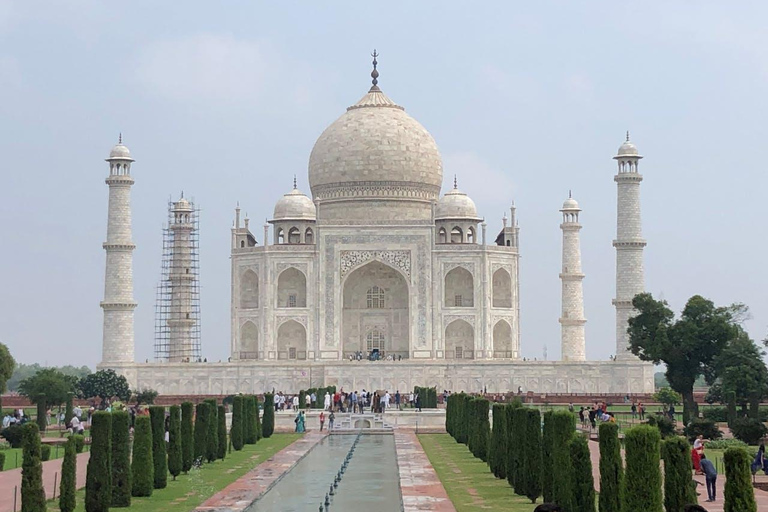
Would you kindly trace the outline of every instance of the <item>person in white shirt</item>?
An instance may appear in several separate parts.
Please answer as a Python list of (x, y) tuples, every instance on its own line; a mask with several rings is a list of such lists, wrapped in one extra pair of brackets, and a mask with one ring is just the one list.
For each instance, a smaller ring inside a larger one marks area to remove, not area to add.
[(330, 410), (331, 402), (331, 397), (329, 392), (326, 392), (324, 399), (324, 410)]
[(704, 440), (703, 435), (699, 435), (695, 440), (693, 445), (693, 449), (697, 451), (702, 451), (704, 447)]
[(84, 432), (84, 428), (81, 422), (78, 418), (77, 416), (73, 416), (72, 420), (71, 421), (71, 431), (73, 435), (77, 434), (81, 434)]
[(311, 395), (305, 395), (305, 404), (306, 408), (311, 408), (311, 405), (312, 399)]
[(279, 408), (280, 399), (280, 395), (279, 394), (275, 394), (273, 397), (273, 401), (275, 412), (277, 412)]
[(298, 411), (299, 405), (299, 399), (298, 395), (294, 395), (292, 402), (293, 407), (293, 411)]

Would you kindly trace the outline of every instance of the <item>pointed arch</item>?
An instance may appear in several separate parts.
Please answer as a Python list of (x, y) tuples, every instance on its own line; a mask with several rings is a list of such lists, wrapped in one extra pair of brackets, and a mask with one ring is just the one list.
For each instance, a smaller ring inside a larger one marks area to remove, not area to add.
[(497, 308), (512, 308), (512, 281), (510, 275), (505, 268), (500, 268), (495, 271), (492, 277), (492, 307)]
[(438, 232), (438, 243), (443, 244), (447, 243), (447, 233), (445, 228), (441, 227)]
[(242, 274), (240, 282), (240, 308), (245, 309), (259, 308), (259, 288), (258, 275), (253, 270), (249, 269)]
[(506, 320), (502, 319), (495, 324), (493, 330), (493, 350), (494, 358), (513, 358), (513, 348), (512, 329), (510, 324)]
[(288, 243), (291, 244), (300, 244), (301, 242), (301, 237), (300, 230), (296, 227), (292, 227), (289, 229), (288, 236)]
[(456, 226), (452, 228), (450, 236), (450, 243), (454, 244), (458, 244), (463, 243), (463, 231), (460, 227)]
[(307, 348), (306, 339), (306, 330), (302, 324), (294, 320), (288, 320), (279, 326), (277, 334), (277, 341), (278, 359), (306, 359), (306, 352)]
[(467, 322), (458, 318), (447, 325), (445, 332), (445, 359), (472, 359), (474, 355), (474, 328)]
[(457, 267), (446, 273), (444, 284), (444, 307), (474, 307), (474, 282), (472, 274), (466, 269), (462, 267)]
[(306, 307), (306, 278), (304, 274), (294, 267), (290, 267), (282, 272), (278, 277), (277, 288), (278, 308), (290, 308), (297, 307), (302, 308)]
[(240, 333), (240, 359), (258, 359), (258, 353), (259, 349), (258, 342), (258, 327), (251, 321), (247, 321), (241, 326)]
[(307, 228), (305, 232), (305, 243), (308, 244), (314, 244), (314, 236), (313, 231), (311, 228)]

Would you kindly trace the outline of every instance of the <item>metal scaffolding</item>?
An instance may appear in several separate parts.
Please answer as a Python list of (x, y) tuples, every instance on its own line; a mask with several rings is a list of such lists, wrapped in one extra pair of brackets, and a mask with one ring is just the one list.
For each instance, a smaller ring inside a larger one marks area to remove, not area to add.
[(179, 201), (168, 203), (168, 221), (163, 230), (163, 250), (161, 272), (161, 278), (156, 291), (154, 359), (158, 362), (192, 362), (199, 361), (201, 357), (201, 328), (199, 274), (199, 209), (195, 207), (194, 203), (183, 198), (183, 194)]

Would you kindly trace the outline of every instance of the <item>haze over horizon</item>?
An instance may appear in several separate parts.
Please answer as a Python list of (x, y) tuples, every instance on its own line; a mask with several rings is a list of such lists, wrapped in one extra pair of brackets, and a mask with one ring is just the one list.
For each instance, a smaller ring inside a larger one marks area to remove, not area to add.
[(43, 3), (0, 0), (0, 129), (0, 153), (6, 182), (0, 189), (0, 336), (18, 362), (96, 366), (101, 357), (104, 257), (107, 211), (106, 158), (120, 131), (134, 158), (133, 216), (136, 360), (153, 359), (155, 288), (160, 277), (162, 230), (169, 198), (192, 197), (201, 208), (202, 347), (208, 361), (227, 360), (230, 348), (230, 230), (237, 201), (249, 215), (253, 232), (263, 244), (263, 222), (297, 175), (299, 188), (308, 195), (307, 164), (312, 145), (323, 130), (369, 89), (372, 49), (379, 50), (380, 88), (432, 133), (443, 155), (445, 193), (457, 174), (458, 186), (474, 200), (493, 240), (513, 200), (520, 223), (522, 356), (555, 359), (560, 355), (560, 209), (570, 190), (583, 208), (581, 238), (588, 359), (606, 360), (615, 350), (614, 308), (616, 212), (616, 163), (612, 160), (628, 129), (641, 154), (646, 289), (680, 311), (689, 297), (698, 293), (721, 305), (743, 301), (753, 313), (744, 326), (756, 341), (768, 332), (768, 299), (763, 258), (768, 244), (760, 229), (768, 179), (760, 160), (768, 111), (768, 37), (762, 25), (768, 6), (757, 2), (727, 6), (717, 2), (633, 5), (602, 1), (580, 6), (545, 1), (532, 4), (436, 2), (390, 2), (386, 8), (357, 2), (278, 4), (184, 2), (184, 7), (144, 1), (123, 4), (85, 1)]

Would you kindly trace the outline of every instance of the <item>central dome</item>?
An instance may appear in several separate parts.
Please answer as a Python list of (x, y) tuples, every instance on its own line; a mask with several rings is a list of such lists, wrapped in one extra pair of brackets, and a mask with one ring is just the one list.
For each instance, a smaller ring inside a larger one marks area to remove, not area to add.
[(357, 200), (372, 198), (385, 200), (436, 201), (442, 184), (442, 161), (435, 141), (425, 128), (385, 95), (375, 84), (364, 97), (351, 107), (322, 133), (311, 152), (309, 163), (309, 181), (313, 197), (318, 200)]

